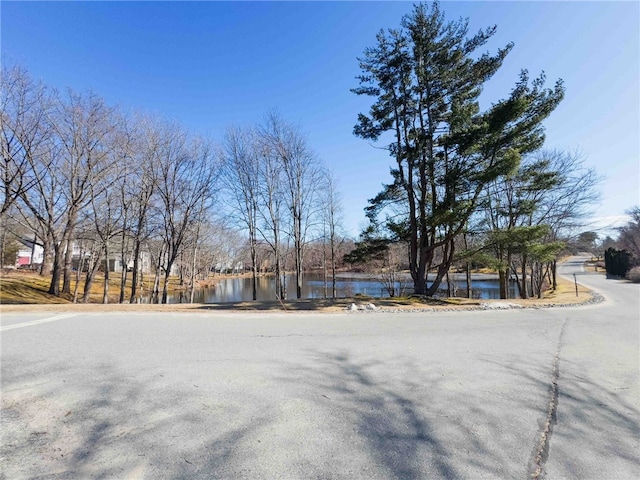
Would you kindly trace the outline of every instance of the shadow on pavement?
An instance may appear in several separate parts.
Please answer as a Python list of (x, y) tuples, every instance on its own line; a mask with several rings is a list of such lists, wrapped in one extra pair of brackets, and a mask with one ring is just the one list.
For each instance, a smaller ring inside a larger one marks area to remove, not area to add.
[[(33, 479), (70, 478), (227, 478), (234, 475), (225, 468), (235, 450), (247, 435), (268, 423), (268, 418), (254, 411), (250, 422), (239, 421), (233, 412), (216, 405), (210, 395), (200, 393), (193, 385), (190, 393), (180, 386), (171, 387), (164, 382), (162, 374), (153, 373), (143, 381), (129, 378), (106, 364), (87, 369), (80, 366), (72, 370), (61, 371), (59, 366), (2, 364), (3, 388), (1, 417), (3, 428), (0, 456), (2, 468), (0, 478), (28, 478)], [(62, 383), (48, 380), (61, 374), (65, 379)], [(81, 384), (74, 380), (83, 377)]]
[[(487, 369), (506, 370), (512, 384), (484, 382), (474, 389), (463, 383), (464, 378), (438, 364), (419, 364), (401, 357), (379, 360), (346, 350), (330, 348), (324, 351), (311, 350), (303, 362), (270, 361), (252, 378), (215, 377), (208, 385), (194, 385), (188, 380), (167, 380), (161, 368), (138, 372), (134, 378), (110, 364), (83, 363), (82, 358), (73, 368), (41, 363), (15, 365), (9, 360), (2, 365), (2, 478), (334, 478), (456, 479), (461, 478), (527, 478), (527, 460), (537, 438), (538, 427), (530, 418), (543, 418), (546, 401), (539, 393), (547, 391), (550, 369), (544, 365), (497, 362), (486, 356)], [(596, 455), (613, 456), (637, 468), (638, 460), (633, 438), (639, 438), (638, 411), (613, 391), (586, 379), (561, 377), (560, 400), (568, 427), (563, 432), (569, 441), (592, 438)], [(567, 454), (563, 468), (572, 472), (571, 456)], [(211, 376), (217, 375), (216, 365), (206, 364)], [(525, 398), (535, 398), (541, 405), (529, 405)], [(616, 425), (611, 431), (593, 425)], [(529, 393), (518, 397), (518, 389)]]
[[(361, 471), (357, 478), (437, 479), (477, 478), (481, 477), (506, 478), (502, 456), (474, 430), (473, 423), (481, 422), (493, 429), (500, 429), (500, 419), (492, 417), (481, 408), (477, 408), (454, 392), (449, 391), (440, 371), (399, 359), (392, 362), (370, 361), (366, 362), (357, 360), (346, 351), (336, 352), (313, 352), (311, 366), (291, 366), (282, 370), (288, 373), (280, 380), (303, 388), (305, 400), (321, 405), (333, 420), (334, 435), (342, 436), (358, 448), (353, 463), (370, 462), (373, 472)], [(325, 472), (324, 478), (335, 476), (335, 472)], [(474, 420), (468, 422), (459, 420), (463, 417)]]

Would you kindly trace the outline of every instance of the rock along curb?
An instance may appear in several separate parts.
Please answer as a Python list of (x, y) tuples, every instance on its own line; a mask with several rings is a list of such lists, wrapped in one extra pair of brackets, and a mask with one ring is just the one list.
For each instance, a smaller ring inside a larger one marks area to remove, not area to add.
[(600, 303), (605, 300), (603, 296), (595, 292), (591, 292), (591, 298), (582, 302), (559, 304), (550, 303), (529, 305), (522, 305), (508, 302), (482, 303), (479, 305), (467, 306), (463, 305), (448, 307), (399, 308), (387, 307), (378, 307), (370, 303), (366, 305), (357, 305), (353, 303), (345, 308), (345, 311), (355, 313), (370, 312), (383, 313), (419, 313), (465, 311), (492, 310), (529, 309), (564, 308), (583, 306)]

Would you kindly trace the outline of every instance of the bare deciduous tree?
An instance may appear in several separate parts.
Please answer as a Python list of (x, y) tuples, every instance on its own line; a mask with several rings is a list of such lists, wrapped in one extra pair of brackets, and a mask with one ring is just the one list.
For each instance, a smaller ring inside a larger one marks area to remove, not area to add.
[[(43, 85), (33, 81), (26, 70), (19, 66), (8, 67), (3, 64), (0, 76), (0, 137), (2, 156), (0, 164), (0, 229), (2, 233), (0, 240), (0, 262), (4, 262), (4, 249), (7, 230), (6, 218), (11, 208), (30, 190), (35, 187), (42, 173), (39, 169), (41, 157), (51, 139), (51, 126), (47, 118), (52, 107), (51, 92)], [(34, 229), (42, 230), (34, 225)]]
[(640, 261), (640, 206), (636, 206), (626, 212), (630, 217), (630, 221), (625, 225), (618, 228), (619, 237), (617, 242), (620, 248), (627, 251), (632, 254), (635, 262)]
[(324, 239), (323, 246), (329, 241), (329, 261), (331, 273), (332, 297), (336, 298), (336, 278), (337, 256), (337, 250), (341, 242), (340, 230), (342, 229), (342, 208), (339, 196), (339, 191), (337, 187), (337, 181), (332, 172), (326, 170), (321, 201), (323, 206), (323, 234)]
[(284, 121), (277, 113), (272, 113), (267, 116), (261, 136), (271, 152), (276, 155), (282, 167), (285, 196), (285, 203), (290, 215), (290, 232), (293, 242), (294, 263), (296, 282), (296, 298), (302, 298), (302, 280), (304, 253), (308, 230), (313, 226), (321, 210), (321, 204), (318, 200), (319, 190), (322, 181), (320, 164), (308, 145), (305, 138), (297, 127)]
[(283, 175), (283, 166), (277, 154), (270, 144), (269, 123), (268, 117), (257, 128), (258, 155), (260, 159), (260, 182), (261, 186), (260, 193), (261, 207), (259, 211), (261, 219), (259, 230), (263, 239), (270, 247), (273, 257), (273, 268), (275, 276), (276, 295), (277, 299), (286, 299), (286, 289), (285, 278), (283, 237), (286, 233), (282, 230), (286, 223), (285, 198)]
[[(70, 293), (74, 232), (80, 211), (90, 203), (92, 194), (97, 192), (90, 188), (92, 182), (101, 177), (110, 166), (108, 137), (114, 128), (113, 119), (113, 109), (109, 108), (100, 97), (92, 93), (82, 95), (69, 91), (64, 99), (59, 99), (52, 123), (58, 146), (57, 150), (61, 158), (57, 174), (61, 175), (61, 194), (64, 198), (65, 208), (65, 216), (61, 244), (56, 251), (57, 256), (64, 252), (64, 264), (62, 293)], [(49, 292), (55, 294), (60, 292), (57, 283), (60, 273), (53, 272), (53, 280)], [(54, 264), (54, 268), (60, 268), (60, 257)]]
[(123, 216), (126, 211), (121, 201), (120, 191), (117, 187), (121, 180), (123, 174), (119, 168), (123, 165), (118, 162), (112, 162), (110, 172), (103, 171), (101, 176), (92, 180), (89, 184), (91, 207), (93, 215), (93, 227), (99, 239), (104, 257), (104, 277), (102, 302), (106, 304), (109, 300), (109, 280), (110, 280), (112, 244), (115, 237), (121, 233)]
[(252, 132), (235, 127), (227, 129), (223, 143), (222, 151), (224, 166), (224, 183), (229, 196), (229, 205), (239, 220), (247, 230), (249, 235), (252, 276), (252, 299), (257, 300), (257, 275), (258, 271), (257, 250), (257, 242), (258, 220), (261, 170), (260, 165), (260, 159), (256, 152), (255, 143)]
[(127, 174), (125, 178), (124, 188), (131, 210), (132, 219), (128, 228), (133, 244), (133, 260), (130, 303), (134, 303), (139, 300), (138, 295), (141, 272), (141, 258), (143, 245), (153, 234), (154, 226), (159, 226), (159, 222), (152, 222), (150, 218), (153, 211), (153, 196), (156, 191), (163, 133), (159, 123), (148, 117), (137, 117), (136, 122), (136, 135), (135, 139), (133, 161), (136, 168), (127, 169)]
[(189, 142), (185, 132), (174, 126), (165, 132), (165, 140), (161, 147), (158, 183), (158, 195), (160, 199), (163, 227), (162, 236), (167, 249), (163, 266), (165, 273), (162, 296), (162, 304), (167, 302), (169, 279), (173, 265), (181, 252), (186, 235), (192, 224), (196, 221), (202, 201), (208, 206), (213, 192), (213, 186), (218, 170), (211, 145), (203, 139), (197, 137)]
[(25, 69), (19, 66), (10, 68), (3, 65), (0, 77), (0, 135), (2, 154), (2, 161), (0, 165), (2, 181), (0, 185), (0, 214), (4, 214), (22, 195), (32, 187), (37, 180), (29, 172), (33, 165), (33, 159), (40, 153), (44, 143), (50, 138), (51, 131), (47, 116), (50, 112), (51, 104), (50, 93), (43, 85), (33, 82)]

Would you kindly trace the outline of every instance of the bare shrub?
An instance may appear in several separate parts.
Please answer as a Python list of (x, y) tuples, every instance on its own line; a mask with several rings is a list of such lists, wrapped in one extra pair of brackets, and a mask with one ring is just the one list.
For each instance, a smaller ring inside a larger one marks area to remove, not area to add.
[(626, 278), (631, 281), (635, 283), (640, 283), (640, 266), (635, 266), (637, 267), (634, 267), (627, 273)]

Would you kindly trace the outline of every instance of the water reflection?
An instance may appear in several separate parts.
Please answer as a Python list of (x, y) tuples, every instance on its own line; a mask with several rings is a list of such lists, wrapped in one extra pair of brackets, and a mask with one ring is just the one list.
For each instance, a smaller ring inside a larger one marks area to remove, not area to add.
[[(252, 295), (251, 278), (221, 278), (215, 286), (197, 289), (194, 295), (194, 303), (218, 303), (252, 301)], [(388, 290), (380, 280), (370, 278), (341, 276), (336, 283), (336, 291), (337, 297), (349, 297), (359, 294), (380, 298), (391, 296)], [(331, 297), (332, 289), (330, 280), (327, 281), (326, 289), (322, 274), (308, 273), (303, 277), (302, 294), (303, 298), (318, 298)], [(486, 279), (479, 279), (472, 282), (473, 297), (480, 299), (500, 299), (498, 280)], [(257, 300), (261, 301), (276, 300), (275, 280), (273, 276), (263, 276), (257, 278)], [(190, 298), (190, 291), (185, 291), (169, 295), (167, 303), (188, 303)], [(466, 280), (460, 280), (452, 281), (453, 296), (466, 297)], [(413, 290), (412, 282), (408, 280), (395, 283), (396, 294), (410, 294)], [(287, 299), (295, 299), (295, 276), (286, 274), (285, 279), (287, 291)], [(515, 284), (511, 283), (510, 288), (510, 298), (517, 296)], [(447, 285), (444, 281), (440, 289), (442, 295), (447, 296)]]

